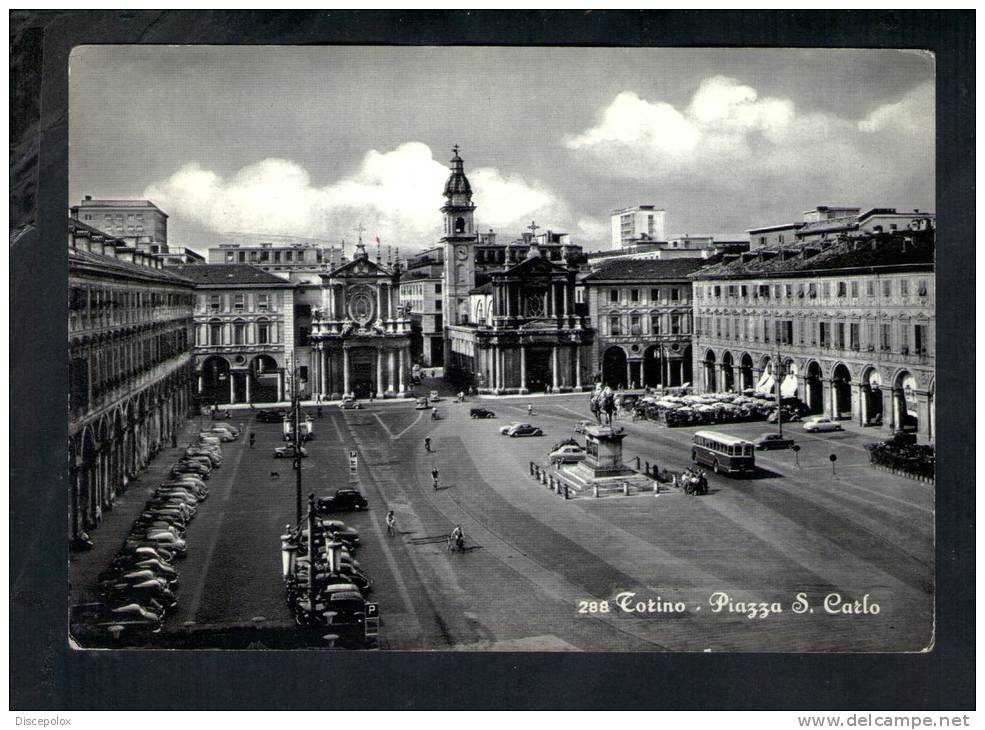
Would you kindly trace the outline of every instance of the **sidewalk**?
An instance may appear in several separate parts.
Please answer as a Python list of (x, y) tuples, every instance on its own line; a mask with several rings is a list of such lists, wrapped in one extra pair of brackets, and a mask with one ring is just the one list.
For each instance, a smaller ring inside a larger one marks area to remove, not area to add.
[(104, 511), (101, 523), (88, 533), (95, 546), (90, 551), (69, 553), (69, 605), (96, 601), (95, 591), (98, 575), (108, 567), (121, 547), (134, 522), (142, 511), (154, 488), (166, 479), (171, 467), (198, 431), (198, 419), (191, 419), (186, 422), (179, 435), (177, 448), (162, 448), (144, 471), (130, 481), (125, 492), (119, 495), (112, 511)]

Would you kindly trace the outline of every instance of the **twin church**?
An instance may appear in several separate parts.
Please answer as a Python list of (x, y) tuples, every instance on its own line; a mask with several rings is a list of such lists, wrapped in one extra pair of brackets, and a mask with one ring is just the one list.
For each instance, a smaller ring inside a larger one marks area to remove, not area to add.
[[(478, 239), (472, 190), (456, 146), (444, 192), (443, 279), (445, 374), (463, 386), (474, 387), (481, 393), (576, 392), (591, 382), (591, 355), (593, 332), (575, 306), (576, 267), (567, 262), (555, 262), (532, 240), (522, 260), (477, 273), (475, 249)], [(399, 304), (399, 274), (372, 259), (361, 244), (350, 262), (321, 277), (321, 302), (311, 313), (308, 391), (314, 397), (333, 398), (343, 394), (400, 397), (410, 392), (411, 326), (408, 312)]]

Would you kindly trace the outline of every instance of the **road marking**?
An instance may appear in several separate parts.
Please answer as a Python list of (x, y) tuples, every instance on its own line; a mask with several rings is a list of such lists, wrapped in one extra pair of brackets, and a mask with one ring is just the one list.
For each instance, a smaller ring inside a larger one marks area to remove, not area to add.
[[(413, 611), (414, 606), (411, 599), (401, 571), (388, 542), (394, 538), (385, 536), (377, 518), (370, 514), (370, 523), (377, 537), (389, 569), (395, 580), (398, 592), (408, 613), (416, 619), (418, 626), (418, 635), (422, 630), (418, 618)], [(383, 492), (371, 471), (359, 445), (358, 440), (352, 434), (353, 449), (357, 451), (360, 456), (357, 474), (365, 475), (373, 484), (378, 494), (382, 496)], [(333, 424), (339, 434), (340, 440), (345, 441), (340, 428), (333, 418)]]
[(374, 413), (373, 414), (376, 419), (389, 436), (391, 440), (399, 440), (405, 433), (418, 424), (423, 416), (423, 412), (420, 412), (415, 420), (409, 425), (397, 434), (395, 436), (383, 421), (378, 414)]

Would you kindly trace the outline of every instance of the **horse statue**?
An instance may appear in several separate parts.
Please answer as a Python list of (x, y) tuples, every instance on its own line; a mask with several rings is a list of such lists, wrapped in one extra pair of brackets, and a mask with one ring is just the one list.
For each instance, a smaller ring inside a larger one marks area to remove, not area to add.
[(602, 424), (603, 415), (605, 416), (605, 425), (611, 425), (613, 416), (616, 409), (615, 404), (615, 399), (613, 391), (608, 387), (602, 388), (600, 384), (590, 398), (590, 409), (598, 424)]

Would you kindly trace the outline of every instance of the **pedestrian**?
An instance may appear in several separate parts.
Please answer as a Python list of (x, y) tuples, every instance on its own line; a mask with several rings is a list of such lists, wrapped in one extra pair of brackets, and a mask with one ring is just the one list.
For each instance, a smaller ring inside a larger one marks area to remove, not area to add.
[(426, 452), (430, 453), (431, 451), (431, 441), (430, 437), (426, 437), (424, 440), (424, 444)]
[(395, 522), (395, 515), (393, 510), (389, 510), (386, 516), (385, 521), (388, 536), (392, 536), (394, 534)]
[(431, 473), (432, 477), (434, 491), (438, 491), (438, 485), (439, 473), (437, 467), (433, 468)]
[(256, 434), (252, 432), (251, 431), (249, 438), (249, 446), (252, 450), (255, 446)]
[(533, 408), (532, 404), (528, 404), (527, 409), (528, 416), (532, 416), (533, 414)]

